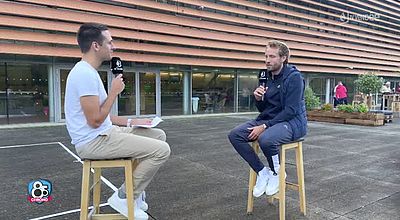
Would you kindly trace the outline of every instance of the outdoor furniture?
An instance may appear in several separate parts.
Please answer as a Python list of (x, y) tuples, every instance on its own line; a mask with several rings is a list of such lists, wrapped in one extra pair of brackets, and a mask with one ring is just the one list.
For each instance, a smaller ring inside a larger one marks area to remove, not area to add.
[[(94, 220), (99, 219), (127, 219), (126, 217), (120, 214), (100, 214), (100, 208), (101, 178), (101, 168), (111, 168), (124, 167), (125, 171), (125, 177), (126, 189), (128, 208), (128, 220), (134, 220), (134, 204), (133, 191), (134, 193), (133, 184), (133, 170), (137, 167), (138, 161), (134, 159), (128, 158), (123, 158), (121, 159), (99, 160), (84, 160), (83, 167), (82, 183), (81, 200), (81, 209), (80, 220), (85, 220), (90, 219)], [(90, 192), (93, 188), (93, 208), (88, 214), (88, 205), (90, 196)], [(93, 182), (90, 187), (90, 177), (91, 169), (93, 169)]]
[(387, 110), (369, 110), (369, 112), (374, 113), (379, 113), (384, 114), (384, 122), (387, 123), (392, 122), (394, 115), (393, 116), (393, 111)]
[[(274, 199), (279, 199), (279, 212), (280, 220), (285, 220), (285, 195), (286, 187), (299, 191), (300, 207), (300, 211), (306, 216), (306, 200), (305, 196), (304, 173), (303, 162), (302, 145), (303, 139), (298, 140), (281, 145), (280, 160), (280, 171), (279, 175), (280, 179), (279, 186), (279, 192), (274, 195), (268, 197), (269, 203), (272, 203)], [(296, 157), (296, 162), (298, 182), (297, 184), (289, 182), (285, 180), (285, 174), (286, 150), (290, 149), (295, 149)], [(247, 214), (252, 214), (253, 208), (253, 190), (256, 180), (257, 175), (254, 170), (250, 167), (249, 185), (248, 189), (248, 193)], [(252, 143), (253, 150), (258, 154), (260, 150), (258, 140)]]

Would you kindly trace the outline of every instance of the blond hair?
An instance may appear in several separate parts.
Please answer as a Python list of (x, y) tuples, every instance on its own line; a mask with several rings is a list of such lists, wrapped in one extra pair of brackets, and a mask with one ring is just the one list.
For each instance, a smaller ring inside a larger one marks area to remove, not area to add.
[(288, 62), (290, 55), (290, 51), (287, 45), (284, 43), (280, 41), (274, 40), (272, 40), (267, 42), (267, 47), (274, 48), (278, 48), (278, 52), (280, 57), (286, 56), (286, 61), (285, 59), (284, 64), (288, 64)]

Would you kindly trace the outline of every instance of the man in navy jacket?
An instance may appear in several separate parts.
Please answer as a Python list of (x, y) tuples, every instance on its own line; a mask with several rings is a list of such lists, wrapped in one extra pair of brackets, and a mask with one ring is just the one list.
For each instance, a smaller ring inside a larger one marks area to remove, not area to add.
[[(265, 54), (266, 58), (267, 76), (267, 81), (265, 86), (261, 85), (253, 91), (254, 96), (256, 101), (256, 105), (260, 113), (257, 118), (236, 127), (229, 133), (228, 138), (237, 152), (248, 162), (251, 167), (257, 174), (257, 180), (253, 192), (254, 197), (258, 197), (265, 193), (271, 196), (279, 191), (279, 147), (283, 144), (303, 137), (307, 131), (307, 122), (304, 95), (304, 80), (300, 72), (293, 66), (288, 64), (288, 60), (290, 55), (289, 49), (286, 44), (274, 40), (267, 43)], [(248, 143), (249, 142), (259, 140), (259, 145), (267, 159), (269, 166), (265, 167)]]

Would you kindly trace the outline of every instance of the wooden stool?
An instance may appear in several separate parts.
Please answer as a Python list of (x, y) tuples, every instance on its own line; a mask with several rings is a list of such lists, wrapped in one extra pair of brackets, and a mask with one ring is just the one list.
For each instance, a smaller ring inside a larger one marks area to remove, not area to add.
[[(128, 207), (128, 220), (134, 220), (134, 206), (133, 191), (134, 193), (133, 184), (133, 171), (136, 167), (138, 163), (136, 159), (126, 158), (128, 159), (102, 160), (84, 160), (83, 167), (82, 183), (81, 202), (81, 209), (80, 220), (85, 220), (90, 219), (94, 220), (99, 219), (127, 219), (126, 217), (120, 214), (100, 214), (100, 207), (101, 177), (101, 168), (108, 168), (125, 167), (125, 179), (126, 191)], [(88, 214), (88, 205), (90, 196), (89, 193), (93, 188), (93, 208)], [(90, 175), (92, 167), (94, 171), (93, 176), (93, 183), (90, 187)]]
[[(299, 191), (300, 205), (300, 211), (306, 216), (306, 201), (305, 196), (304, 175), (303, 162), (302, 147), (302, 143), (305, 139), (300, 139), (293, 142), (288, 143), (281, 146), (280, 158), (279, 185), (279, 192), (274, 195), (268, 197), (269, 204), (273, 202), (274, 198), (279, 200), (279, 212), (280, 220), (285, 220), (285, 193), (286, 187)], [(286, 150), (292, 149), (294, 148), (296, 152), (296, 163), (298, 180), (298, 184), (292, 183), (285, 181), (285, 170), (286, 154)], [(256, 180), (257, 175), (254, 170), (250, 168), (249, 184), (248, 193), (247, 214), (252, 214), (253, 208), (253, 190)], [(253, 150), (258, 154), (260, 150), (258, 140), (252, 143)]]

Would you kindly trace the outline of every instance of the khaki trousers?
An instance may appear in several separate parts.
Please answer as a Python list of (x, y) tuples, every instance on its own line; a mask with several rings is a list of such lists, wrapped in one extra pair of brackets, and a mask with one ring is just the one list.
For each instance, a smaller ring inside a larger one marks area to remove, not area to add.
[[(170, 154), (170, 148), (166, 140), (166, 135), (163, 130), (154, 128), (143, 128), (133, 127), (135, 128), (113, 126), (113, 127), (102, 134), (90, 142), (77, 148), (78, 155), (83, 159), (103, 159), (126, 158), (132, 158), (139, 159), (139, 163), (133, 173), (134, 183), (134, 198), (136, 199), (147, 186), (163, 163), (167, 160)], [(125, 194), (125, 182), (120, 188)]]

